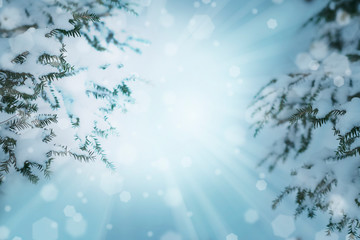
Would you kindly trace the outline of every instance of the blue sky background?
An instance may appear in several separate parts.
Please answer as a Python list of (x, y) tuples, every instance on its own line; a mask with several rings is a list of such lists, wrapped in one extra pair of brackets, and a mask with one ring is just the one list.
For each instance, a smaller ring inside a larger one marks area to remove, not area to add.
[[(307, 49), (316, 30), (314, 27), (301, 28), (302, 23), (319, 10), (327, 1), (315, 1), (311, 4), (298, 0), (285, 0), (279, 4), (269, 0), (230, 1), (226, 0), (206, 1), (145, 0), (140, 2), (148, 6), (141, 11), (139, 17), (125, 15), (118, 24), (152, 43), (143, 48), (142, 56), (128, 52), (124, 58), (127, 71), (138, 74), (147, 81), (134, 83), (132, 87), (136, 103), (129, 107), (129, 112), (118, 116), (119, 136), (108, 138), (106, 146), (109, 157), (117, 165), (117, 171), (113, 174), (100, 163), (81, 164), (70, 160), (58, 160), (54, 166), (55, 172), (51, 180), (44, 180), (35, 186), (18, 177), (10, 177), (1, 189), (0, 204), (0, 225), (11, 231), (8, 239), (22, 240), (81, 239), (140, 240), (147, 239), (170, 240), (231, 240), (262, 239), (266, 240), (295, 239), (313, 239), (326, 223), (326, 216), (319, 215), (314, 221), (302, 216), (294, 222), (294, 232), (291, 225), (293, 210), (291, 198), (276, 210), (271, 210), (271, 202), (286, 184), (288, 174), (280, 168), (270, 174), (255, 165), (269, 150), (269, 134), (266, 130), (255, 140), (250, 129), (247, 107), (256, 91), (273, 77), (296, 69), (295, 60), (296, 54)], [(267, 23), (272, 18), (278, 25), (273, 29), (269, 28)]]

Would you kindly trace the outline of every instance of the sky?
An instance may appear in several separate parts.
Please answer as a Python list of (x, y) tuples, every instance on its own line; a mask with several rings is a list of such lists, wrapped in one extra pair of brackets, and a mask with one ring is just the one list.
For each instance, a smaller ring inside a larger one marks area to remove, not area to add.
[(322, 7), (325, 1), (315, 1), (311, 4), (298, 0), (198, 0), (138, 0), (144, 6), (138, 17), (125, 14), (116, 22), (109, 23), (124, 28), (130, 33), (149, 41), (140, 55), (127, 51), (123, 57), (126, 71), (137, 74), (143, 81), (134, 82), (131, 86), (135, 103), (128, 106), (128, 112), (119, 114), (116, 124), (120, 135), (108, 138), (105, 145), (109, 157), (115, 163), (117, 170), (112, 172), (99, 162), (86, 164), (65, 160), (54, 162), (55, 173), (50, 180), (42, 180), (37, 186), (20, 177), (10, 179), (11, 183), (4, 186), (0, 197), (0, 238), (18, 240), (87, 239), (102, 239), (141, 240), (146, 239), (169, 240), (211, 240), (282, 239), (293, 240), (297, 238), (322, 240), (325, 217), (320, 214), (314, 221), (303, 216), (293, 220), (294, 207), (290, 199), (275, 210), (271, 210), (271, 202), (286, 184), (287, 173), (280, 168), (271, 173), (255, 166), (268, 151), (270, 145), (266, 131), (254, 140), (247, 108), (254, 94), (274, 76), (296, 69), (295, 60), (297, 53), (306, 50), (316, 29), (312, 27), (302, 28), (302, 24)]

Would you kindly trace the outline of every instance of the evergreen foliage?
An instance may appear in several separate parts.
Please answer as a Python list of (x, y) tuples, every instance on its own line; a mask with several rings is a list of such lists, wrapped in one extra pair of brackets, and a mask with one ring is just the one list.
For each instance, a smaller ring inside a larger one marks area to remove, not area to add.
[(306, 213), (309, 218), (315, 217), (317, 211), (326, 212), (329, 216), (328, 230), (329, 234), (334, 231), (347, 231), (349, 239), (360, 239), (360, 170), (360, 80), (359, 76), (360, 66), (360, 2), (356, 0), (335, 0), (327, 2), (323, 9), (305, 23), (303, 27), (314, 26), (318, 29), (308, 53), (299, 55), (296, 60), (299, 69), (291, 73), (272, 80), (257, 93), (250, 107), (256, 120), (254, 121), (255, 137), (267, 125), (277, 128), (282, 134), (274, 143), (272, 150), (258, 165), (267, 164), (270, 172), (281, 162), (285, 163), (291, 171), (291, 182), (273, 202), (273, 209), (287, 196), (294, 195), (296, 207), (295, 215)]
[[(109, 53), (114, 46), (121, 51), (128, 49), (141, 53), (136, 43), (144, 43), (144, 40), (128, 36), (121, 40), (118, 33), (121, 29), (111, 29), (103, 19), (118, 15), (120, 10), (136, 15), (133, 3), (121, 0), (91, 0), (81, 1), (59, 0), (36, 1), (4, 0), (0, 15), (10, 10), (20, 15), (0, 19), (0, 50), (2, 57), (0, 64), (0, 147), (0, 183), (4, 182), (6, 174), (14, 170), (35, 183), (41, 178), (41, 173), (48, 177), (51, 173), (51, 163), (58, 157), (70, 157), (76, 160), (84, 162), (100, 159), (110, 168), (114, 168), (113, 164), (108, 158), (102, 146), (102, 139), (116, 132), (109, 119), (109, 114), (118, 109), (125, 111), (125, 103), (133, 101), (128, 83), (137, 80), (136, 76), (125, 77), (111, 86), (103, 84), (104, 79), (96, 79), (90, 76), (82, 82), (77, 76), (89, 70), (118, 76), (122, 66), (119, 62), (107, 62), (104, 68), (104, 63), (95, 59), (89, 59), (90, 64), (99, 66), (75, 65), (68, 59), (79, 54), (94, 54), (88, 56), (102, 56), (95, 54)], [(84, 86), (83, 94), (89, 98), (82, 100), (85, 109), (96, 101), (97, 112), (89, 112), (85, 117), (71, 107), (78, 97), (73, 92), (77, 90), (82, 91)], [(80, 53), (68, 50), (68, 44), (72, 44), (74, 39), (82, 38), (89, 44), (91, 52)], [(59, 121), (71, 123), (70, 130), (62, 131)], [(64, 81), (74, 81), (74, 86), (70, 90), (63, 86)], [(33, 143), (29, 145), (29, 138)], [(74, 141), (67, 141), (70, 137)], [(125, 30), (120, 31), (126, 35)]]

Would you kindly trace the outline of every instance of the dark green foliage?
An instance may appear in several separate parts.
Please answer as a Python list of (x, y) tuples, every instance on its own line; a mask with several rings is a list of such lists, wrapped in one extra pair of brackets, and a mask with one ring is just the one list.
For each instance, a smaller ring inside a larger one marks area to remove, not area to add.
[[(93, 129), (83, 138), (75, 134), (74, 139), (78, 145), (78, 149), (72, 149), (65, 144), (60, 145), (53, 142), (57, 135), (54, 127), (58, 124), (58, 118), (57, 111), (63, 109), (64, 94), (55, 86), (64, 79), (87, 69), (71, 65), (66, 58), (67, 50), (63, 39), (72, 38), (84, 37), (92, 48), (100, 52), (108, 51), (107, 47), (112, 44), (123, 50), (127, 48), (139, 53), (139, 49), (132, 46), (132, 42), (146, 42), (141, 39), (129, 37), (123, 42), (115, 38), (114, 33), (102, 20), (103, 17), (111, 16), (114, 9), (122, 9), (137, 16), (131, 3), (119, 0), (95, 0), (84, 3), (73, 1), (55, 1), (54, 5), (43, 3), (51, 8), (40, 9), (46, 18), (50, 31), (43, 37), (56, 39), (61, 45), (58, 54), (43, 52), (35, 58), (39, 66), (48, 67), (53, 70), (41, 75), (34, 72), (20, 72), (0, 69), (0, 112), (6, 119), (0, 119), (0, 146), (3, 153), (0, 152), (0, 183), (2, 183), (5, 175), (13, 169), (27, 178), (34, 183), (38, 182), (40, 178), (39, 173), (43, 173), (47, 179), (51, 174), (51, 163), (58, 157), (69, 157), (82, 162), (87, 162), (99, 159), (109, 168), (114, 169), (113, 163), (109, 160), (101, 142), (101, 138), (106, 138), (111, 134), (116, 134), (116, 130), (107, 120), (106, 115), (119, 108), (125, 112), (125, 102), (132, 102), (131, 93), (128, 83), (137, 79), (133, 76), (121, 80), (114, 88), (110, 89), (104, 86), (94, 83), (85, 91), (89, 98), (105, 100), (106, 104), (98, 110), (103, 114), (104, 122), (108, 124), (107, 129), (102, 129), (97, 122), (93, 122)], [(24, 132), (36, 129), (41, 132), (41, 139), (36, 139), (48, 145), (50, 150), (43, 157), (43, 161), (32, 159), (18, 160), (16, 154), (16, 149), (21, 140), (21, 136)], [(73, 15), (69, 22), (74, 27), (71, 29), (61, 29), (54, 25), (54, 18), (49, 9), (58, 7)], [(29, 56), (33, 57), (33, 53), (29, 50), (18, 54), (11, 62), (19, 66), (29, 61)], [(81, 128), (82, 119), (66, 110), (73, 129)], [(94, 14), (90, 10), (99, 5), (107, 10), (101, 15)], [(41, 109), (40, 102), (46, 102), (52, 111), (45, 113), (39, 113)], [(18, 29), (25, 31), (31, 27), (38, 28), (37, 24), (29, 26), (25, 25)], [(12, 36), (13, 32), (0, 29), (8, 37)], [(17, 162), (24, 162), (24, 166), (19, 166)], [(25, 13), (29, 18), (30, 14), (25, 8)], [(95, 36), (94, 31), (101, 34)], [(104, 70), (109, 66), (101, 66)]]
[[(360, 239), (359, 233), (360, 229), (359, 217), (355, 217), (343, 211), (340, 219), (332, 210), (330, 197), (334, 188), (339, 188), (340, 180), (334, 170), (327, 166), (326, 174), (313, 172), (329, 163), (359, 160), (360, 150), (359, 142), (360, 134), (360, 126), (353, 126), (351, 130), (345, 132), (339, 126), (340, 120), (348, 118), (349, 111), (341, 108), (356, 98), (360, 98), (360, 89), (356, 92), (353, 86), (358, 86), (356, 77), (344, 76), (345, 82), (341, 89), (334, 85), (332, 76), (325, 72), (321, 75), (309, 70), (296, 72), (296, 70), (285, 77), (273, 79), (255, 95), (254, 100), (250, 106), (253, 111), (253, 116), (260, 115), (260, 119), (253, 124), (255, 137), (267, 125), (278, 128), (281, 133), (274, 143), (271, 152), (258, 165), (268, 163), (268, 171), (273, 171), (279, 162), (292, 161), (296, 168), (291, 170), (291, 177), (295, 179), (294, 183), (285, 188), (273, 202), (272, 207), (275, 209), (283, 199), (290, 195), (295, 196), (295, 216), (305, 214), (310, 218), (316, 217), (318, 211), (330, 213), (329, 222), (327, 226), (329, 234), (334, 231), (342, 231), (346, 229), (351, 239)], [(320, 26), (315, 40), (321, 39), (326, 41), (331, 52), (340, 52), (347, 48), (344, 54), (356, 68), (359, 60), (359, 42), (360, 35), (356, 35), (351, 39), (344, 37), (342, 26), (336, 23), (337, 13), (340, 9), (350, 15), (353, 22), (359, 22), (359, 0), (337, 0), (331, 1), (317, 14), (304, 24), (314, 24)], [(324, 156), (315, 152), (320, 150), (313, 141), (313, 136), (323, 129), (330, 129), (332, 135), (336, 136), (338, 145), (334, 152), (329, 152)], [(297, 177), (301, 178), (308, 173), (318, 175), (316, 179), (306, 179), (311, 183), (309, 188), (296, 181)], [(360, 207), (360, 197), (349, 203)], [(306, 157), (311, 159), (300, 159), (309, 149), (313, 150)], [(319, 100), (328, 103), (326, 110), (322, 109), (323, 105), (319, 104)], [(358, 174), (352, 179), (352, 184), (358, 184)], [(298, 167), (302, 161), (306, 163)], [(356, 168), (360, 169), (360, 163)]]

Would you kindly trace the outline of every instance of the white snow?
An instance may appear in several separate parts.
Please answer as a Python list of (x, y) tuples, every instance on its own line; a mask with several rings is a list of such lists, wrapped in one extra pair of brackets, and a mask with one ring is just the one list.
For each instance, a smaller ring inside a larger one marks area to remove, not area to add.
[(310, 68), (313, 61), (313, 60), (310, 54), (306, 52), (302, 52), (304, 53), (299, 53), (296, 58), (295, 62), (297, 66), (300, 70), (308, 70)]
[(323, 40), (318, 40), (313, 42), (310, 47), (310, 53), (315, 59), (320, 60), (324, 59), (327, 56), (328, 52), (328, 44)]
[(74, 28), (74, 26), (73, 25), (69, 23), (69, 20), (73, 18), (72, 14), (68, 12), (64, 12), (64, 13), (57, 14), (57, 16), (53, 18), (54, 22), (54, 26), (57, 28), (66, 30), (70, 30)]
[(9, 38), (9, 44), (13, 53), (16, 54), (20, 54), (26, 51), (27, 51), (31, 52), (35, 44), (34, 40), (33, 35), (35, 32), (35, 28), (29, 28), (27, 31), (21, 34), (20, 34), (13, 38)]
[(318, 109), (318, 112), (316, 116), (318, 118), (322, 118), (332, 110), (333, 110), (333, 107), (330, 101), (327, 99), (321, 98), (323, 99), (321, 99), (317, 101), (313, 104), (313, 109)]
[(337, 123), (337, 127), (340, 131), (342, 135), (350, 131), (354, 126), (358, 126), (360, 125), (360, 121), (358, 109), (360, 109), (360, 98), (353, 98), (351, 101), (341, 106), (342, 108), (343, 109), (347, 111), (345, 115), (339, 118), (338, 122)]
[(335, 76), (333, 80), (335, 86), (339, 87), (343, 86), (345, 81), (343, 77), (341, 76)]
[(5, 7), (0, 9), (0, 28), (2, 28), (6, 30), (10, 30), (15, 28), (21, 26), (23, 19), (22, 15), (19, 9), (17, 8), (9, 7)]
[(332, 194), (334, 195), (330, 195), (330, 201), (329, 210), (333, 212), (333, 216), (335, 221), (338, 220), (340, 220), (344, 214), (347, 210), (347, 204), (344, 198), (341, 196), (337, 194)]
[(339, 9), (338, 11), (337, 9), (336, 16), (336, 22), (337, 22), (339, 26), (344, 26), (349, 24), (351, 20), (351, 18), (350, 14), (349, 14), (345, 11), (343, 9)]
[(351, 68), (350, 67), (349, 61), (347, 57), (341, 54), (334, 52), (323, 61), (324, 69), (325, 73), (329, 74), (331, 76), (345, 76), (347, 71)]

